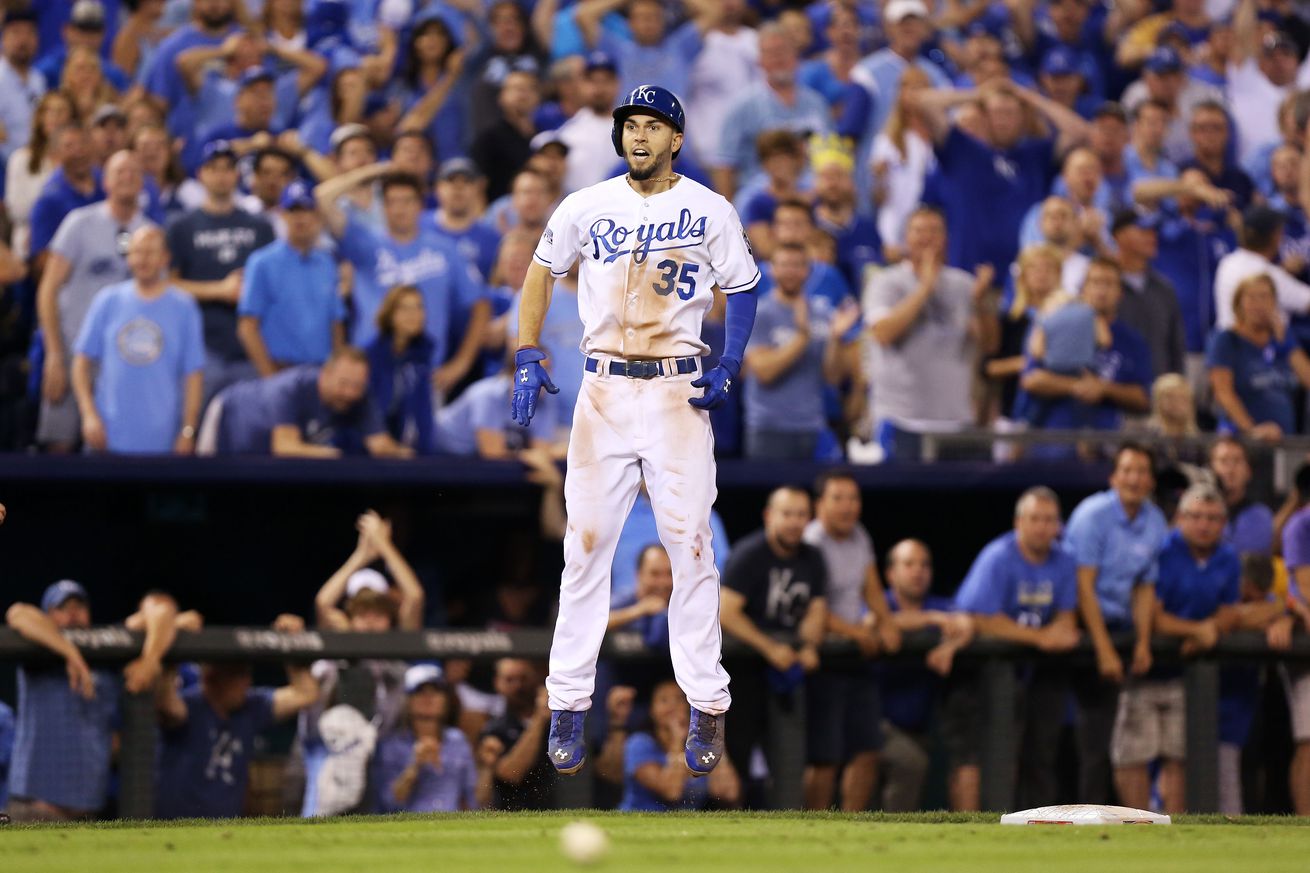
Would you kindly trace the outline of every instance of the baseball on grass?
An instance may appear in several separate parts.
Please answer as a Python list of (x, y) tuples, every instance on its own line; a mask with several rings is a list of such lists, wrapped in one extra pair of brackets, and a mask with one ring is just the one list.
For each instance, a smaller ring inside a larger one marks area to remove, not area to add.
[(575, 821), (566, 825), (561, 831), (560, 838), (561, 850), (566, 857), (579, 864), (592, 864), (598, 862), (607, 854), (609, 847), (608, 837), (600, 827), (587, 821)]

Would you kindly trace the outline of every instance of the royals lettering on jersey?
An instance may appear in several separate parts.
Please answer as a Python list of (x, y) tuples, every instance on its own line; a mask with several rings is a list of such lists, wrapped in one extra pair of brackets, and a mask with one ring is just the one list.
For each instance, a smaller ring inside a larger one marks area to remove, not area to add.
[(730, 294), (753, 289), (760, 275), (739, 218), (728, 200), (685, 176), (667, 191), (647, 198), (639, 195), (621, 175), (573, 193), (557, 208), (540, 240), (533, 257), (557, 276), (565, 275), (579, 259), (578, 307), (584, 326), (583, 353), (628, 358), (657, 358), (705, 354), (709, 350), (700, 338), (702, 318), (712, 303), (713, 285)]

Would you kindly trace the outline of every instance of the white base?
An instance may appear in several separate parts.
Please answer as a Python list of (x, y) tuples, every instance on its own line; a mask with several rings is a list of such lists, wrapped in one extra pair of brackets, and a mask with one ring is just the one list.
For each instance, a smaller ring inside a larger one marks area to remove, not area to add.
[(1090, 804), (1070, 804), (1040, 807), (1001, 815), (1000, 823), (1004, 825), (1033, 825), (1044, 824), (1105, 826), (1110, 825), (1141, 824), (1167, 825), (1171, 824), (1170, 816), (1127, 807)]

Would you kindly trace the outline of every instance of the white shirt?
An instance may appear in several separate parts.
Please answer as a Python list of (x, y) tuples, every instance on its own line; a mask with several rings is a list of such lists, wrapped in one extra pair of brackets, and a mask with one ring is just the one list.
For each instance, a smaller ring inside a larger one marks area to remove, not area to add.
[(11, 154), (6, 166), (6, 181), (4, 204), (13, 225), (13, 254), (25, 260), (29, 254), (31, 212), (37, 198), (56, 167), (48, 154), (36, 175), (29, 172), (30, 146), (22, 146)]
[(563, 183), (565, 193), (571, 193), (610, 177), (610, 171), (619, 160), (612, 143), (613, 117), (607, 114), (603, 115), (588, 107), (582, 107), (558, 129), (558, 137), (569, 149)]
[(1245, 279), (1263, 273), (1270, 275), (1274, 283), (1280, 308), (1288, 315), (1310, 312), (1310, 286), (1296, 279), (1279, 266), (1257, 253), (1240, 247), (1222, 258), (1217, 267), (1214, 284), (1216, 323), (1218, 330), (1231, 329), (1236, 324), (1232, 304), (1237, 286)]
[(687, 120), (687, 145), (701, 163), (711, 163), (717, 153), (723, 120), (741, 93), (763, 79), (758, 64), (758, 33), (751, 27), (741, 27), (731, 34), (720, 30), (711, 30), (705, 34), (701, 51), (693, 63), (690, 79), (690, 92), (685, 103)]
[(36, 105), (47, 89), (47, 83), (43, 74), (31, 67), (25, 75), (19, 73), (6, 58), (0, 57), (0, 124), (3, 124), (6, 135), (5, 141), (0, 144), (0, 158), (7, 160), (14, 150), (27, 144), (31, 135), (32, 120)]
[(906, 154), (903, 158), (886, 133), (879, 133), (873, 143), (870, 164), (870, 170), (885, 161), (887, 168), (885, 178), (885, 198), (877, 213), (877, 227), (884, 244), (904, 245), (905, 226), (909, 216), (920, 203), (926, 174), (937, 164), (931, 145), (915, 132), (907, 131), (905, 135)]
[(581, 349), (586, 354), (632, 359), (653, 359), (706, 354), (709, 349), (701, 339), (702, 318), (712, 303), (714, 284), (727, 294), (752, 289), (759, 280), (759, 271), (737, 213), (725, 197), (684, 176), (668, 190), (646, 198), (635, 191), (622, 175), (568, 195), (551, 217), (533, 257), (559, 278), (579, 259), (578, 308), (585, 329)]
[(1294, 90), (1293, 84), (1279, 88), (1265, 76), (1253, 58), (1249, 58), (1241, 64), (1228, 64), (1226, 91), (1228, 110), (1234, 120), (1237, 129), (1240, 163), (1244, 165), (1264, 145), (1279, 142), (1282, 138), (1278, 127), (1277, 110), (1282, 101)]

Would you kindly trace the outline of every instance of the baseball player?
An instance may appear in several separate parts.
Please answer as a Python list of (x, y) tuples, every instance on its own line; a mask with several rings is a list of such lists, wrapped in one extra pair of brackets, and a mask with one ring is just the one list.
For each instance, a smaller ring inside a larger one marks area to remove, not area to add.
[[(669, 608), (672, 666), (692, 708), (684, 761), (694, 775), (708, 774), (724, 755), (724, 714), (729, 707), (728, 676), (720, 662), (719, 590), (708, 517), (717, 493), (709, 410), (722, 404), (735, 386), (756, 311), (754, 289), (760, 275), (742, 225), (732, 205), (717, 193), (671, 170), (683, 143), (684, 112), (673, 92), (645, 84), (632, 90), (613, 112), (612, 142), (629, 167), (628, 173), (574, 192), (558, 206), (540, 240), (522, 290), (512, 413), (519, 425), (530, 422), (542, 388), (557, 393), (542, 363), (547, 356), (536, 346), (554, 278), (564, 276), (579, 258), (578, 307), (584, 326), (584, 379), (574, 412), (565, 489), (568, 518), (559, 609), (546, 685), (552, 714), (547, 753), (559, 773), (575, 774), (585, 763), (583, 725), (594, 688), (596, 661), (607, 624), (611, 564), (621, 530), (644, 478), (654, 507), (660, 538), (673, 564), (674, 589)], [(716, 284), (728, 296), (725, 349), (717, 367), (703, 372), (701, 326)]]

